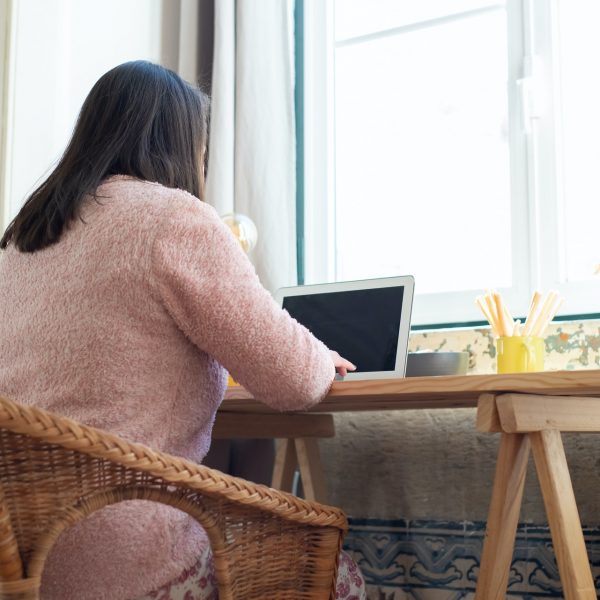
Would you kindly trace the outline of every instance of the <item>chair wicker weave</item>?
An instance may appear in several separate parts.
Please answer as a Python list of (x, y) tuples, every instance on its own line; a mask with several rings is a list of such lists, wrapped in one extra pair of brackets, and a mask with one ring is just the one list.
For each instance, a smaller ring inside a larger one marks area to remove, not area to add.
[(47, 555), (62, 530), (102, 507), (125, 500), (142, 499), (168, 504), (192, 515), (207, 531), (212, 549), (221, 600), (305, 600), (334, 599), (338, 557), (347, 524), (344, 514), (338, 509), (306, 501), (264, 486), (254, 484), (120, 438), (34, 407), (26, 407), (0, 397), (0, 598), (8, 600), (38, 600), (42, 572)]

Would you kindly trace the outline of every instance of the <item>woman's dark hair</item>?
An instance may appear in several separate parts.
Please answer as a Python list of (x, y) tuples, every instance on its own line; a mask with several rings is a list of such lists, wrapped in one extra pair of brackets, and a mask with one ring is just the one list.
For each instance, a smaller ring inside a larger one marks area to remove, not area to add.
[(202, 199), (204, 192), (204, 170), (202, 162), (207, 141), (209, 101), (206, 95), (170, 70), (146, 61), (133, 61), (115, 67), (99, 79), (84, 102), (71, 139), (59, 163), (46, 180), (33, 192), (0, 240), (0, 249), (12, 243), (22, 252), (33, 252), (58, 242), (65, 228), (78, 216), (81, 203), (87, 195), (95, 196), (97, 187), (108, 175), (123, 174), (185, 190)]

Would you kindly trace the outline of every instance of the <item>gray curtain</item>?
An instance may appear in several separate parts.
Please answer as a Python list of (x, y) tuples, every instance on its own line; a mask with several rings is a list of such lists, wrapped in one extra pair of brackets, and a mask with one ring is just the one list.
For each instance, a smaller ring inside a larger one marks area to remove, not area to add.
[(258, 243), (251, 257), (263, 285), (272, 292), (281, 287), (296, 284), (295, 166), (294, 70), (293, 47), (293, 0), (218, 0), (215, 5), (214, 21), (215, 25), (212, 88), (211, 142), (207, 188), (207, 200), (222, 214), (234, 211), (248, 215), (258, 228)]
[(214, 20), (215, 0), (163, 0), (162, 9), (162, 64), (167, 67), (177, 72), (186, 80), (200, 84), (203, 90), (210, 93), (211, 89), (214, 37)]

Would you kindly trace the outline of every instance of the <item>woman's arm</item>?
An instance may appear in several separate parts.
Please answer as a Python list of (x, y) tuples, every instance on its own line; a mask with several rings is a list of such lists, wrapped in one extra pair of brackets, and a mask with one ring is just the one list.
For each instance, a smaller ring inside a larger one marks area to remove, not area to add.
[(306, 408), (320, 401), (327, 394), (335, 374), (334, 358), (326, 346), (280, 308), (260, 283), (252, 265), (230, 232), (210, 206), (191, 201), (183, 203), (177, 202), (163, 221), (154, 243), (151, 260), (154, 281), (164, 306), (184, 334), (198, 347), (214, 357), (230, 372), (232, 376), (258, 399), (273, 407), (284, 410)]

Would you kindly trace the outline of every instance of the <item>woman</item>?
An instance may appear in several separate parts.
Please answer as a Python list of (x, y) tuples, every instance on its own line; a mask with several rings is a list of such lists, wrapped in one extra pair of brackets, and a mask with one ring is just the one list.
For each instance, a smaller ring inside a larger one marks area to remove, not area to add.
[[(98, 81), (84, 103), (72, 139), (57, 166), (44, 183), (34, 191), (1, 239), (0, 287), (0, 393), (23, 404), (33, 404), (152, 447), (200, 462), (208, 450), (215, 413), (225, 393), (225, 368), (261, 400), (278, 409), (304, 409), (320, 401), (328, 391), (336, 369), (342, 373), (353, 366), (326, 347), (278, 307), (259, 283), (253, 268), (214, 210), (199, 200), (203, 196), (208, 98), (169, 70), (139, 60), (116, 67)], [(48, 560), (42, 582), (43, 599), (129, 599), (142, 597), (162, 588), (174, 591), (191, 573), (199, 575), (210, 561), (206, 535), (190, 517), (165, 506), (138, 501), (107, 507), (61, 535)], [(206, 597), (210, 586), (198, 584), (194, 597)]]

